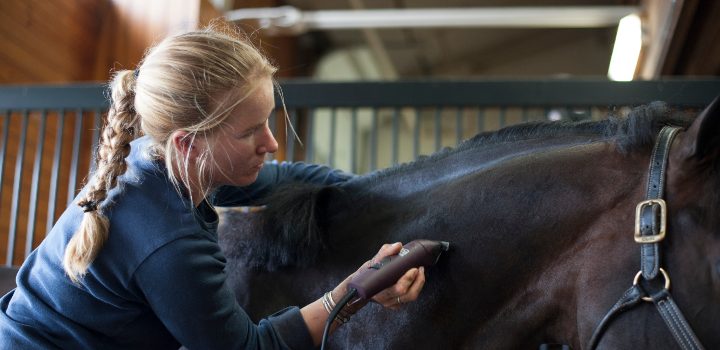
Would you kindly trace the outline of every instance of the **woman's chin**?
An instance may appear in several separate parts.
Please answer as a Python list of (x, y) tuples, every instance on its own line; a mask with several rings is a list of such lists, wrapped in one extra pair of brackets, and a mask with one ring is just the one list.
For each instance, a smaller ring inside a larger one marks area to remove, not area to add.
[(258, 177), (258, 173), (253, 173), (255, 174), (245, 176), (241, 178), (239, 178), (234, 181), (233, 185), (243, 187), (243, 186), (247, 186), (252, 184), (256, 181)]

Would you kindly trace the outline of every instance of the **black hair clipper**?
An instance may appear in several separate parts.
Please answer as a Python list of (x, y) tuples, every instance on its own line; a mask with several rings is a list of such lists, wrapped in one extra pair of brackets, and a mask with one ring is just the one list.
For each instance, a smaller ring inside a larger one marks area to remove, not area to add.
[(423, 239), (418, 239), (405, 244), (398, 255), (388, 256), (365, 269), (358, 272), (352, 279), (348, 287), (357, 290), (358, 296), (365, 299), (370, 298), (382, 290), (395, 284), (400, 277), (411, 268), (422, 266), (430, 266), (435, 264), (438, 260), (442, 252), (449, 250), (450, 244), (444, 241), (435, 241)]

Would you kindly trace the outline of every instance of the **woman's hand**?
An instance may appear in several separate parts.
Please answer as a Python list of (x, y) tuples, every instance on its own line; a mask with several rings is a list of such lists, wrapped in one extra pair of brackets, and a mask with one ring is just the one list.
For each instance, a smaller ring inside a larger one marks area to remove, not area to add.
[[(401, 305), (416, 300), (425, 283), (424, 267), (410, 269), (392, 286), (380, 292), (373, 296), (372, 300), (390, 309), (395, 310), (399, 309)], [(350, 276), (337, 286), (333, 292), (333, 297), (337, 300), (343, 296), (347, 291), (347, 285), (352, 278), (356, 273), (381, 260), (386, 257), (398, 254), (402, 247), (402, 243), (384, 244), (373, 258), (361, 267), (354, 274)], [(348, 306), (352, 314), (364, 306), (368, 300), (361, 300), (363, 301), (351, 302)]]
[[(356, 273), (389, 256), (398, 254), (402, 247), (402, 243), (384, 244), (373, 259), (367, 262), (355, 272), (338, 285), (330, 294), (330, 299), (326, 295), (301, 309), (301, 313), (316, 346), (320, 344), (327, 319), (330, 309), (335, 307), (337, 302), (341, 300), (348, 290), (348, 284)], [(410, 269), (392, 286), (376, 294), (372, 300), (387, 308), (395, 310), (400, 308), (404, 304), (416, 300), (425, 283), (424, 267)], [(348, 303), (338, 316), (346, 319), (367, 304), (369, 300), (356, 300)], [(344, 322), (337, 319), (332, 326), (331, 331)]]
[[(395, 310), (399, 309), (402, 304), (414, 301), (418, 298), (419, 294), (423, 287), (425, 282), (424, 267), (409, 269), (394, 285), (376, 294), (372, 299), (376, 302), (387, 308)], [(402, 247), (401, 243), (387, 244), (383, 245), (378, 253), (371, 262), (371, 265), (381, 260), (385, 257), (395, 255), (399, 253)]]

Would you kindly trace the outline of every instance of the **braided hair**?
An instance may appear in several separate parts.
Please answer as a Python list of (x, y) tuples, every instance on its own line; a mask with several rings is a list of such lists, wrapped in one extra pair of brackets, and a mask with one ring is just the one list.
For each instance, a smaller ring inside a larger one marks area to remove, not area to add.
[(132, 71), (125, 70), (117, 73), (111, 83), (112, 101), (107, 117), (107, 121), (102, 131), (97, 153), (97, 166), (84, 197), (76, 203), (83, 208), (84, 213), (80, 228), (73, 236), (67, 245), (63, 261), (64, 268), (69, 277), (75, 282), (86, 273), (88, 265), (96, 256), (108, 237), (109, 221), (104, 214), (100, 205), (107, 196), (108, 192), (117, 185), (117, 178), (125, 172), (127, 168), (126, 158), (130, 151), (130, 143), (136, 136), (138, 120), (134, 107), (134, 93), (135, 77)]

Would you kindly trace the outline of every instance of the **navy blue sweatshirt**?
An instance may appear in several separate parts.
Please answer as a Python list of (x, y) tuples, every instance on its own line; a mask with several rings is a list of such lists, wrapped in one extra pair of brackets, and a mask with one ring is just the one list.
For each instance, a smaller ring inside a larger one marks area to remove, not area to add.
[[(127, 172), (119, 178), (120, 186), (109, 193), (108, 200), (113, 202), (105, 212), (110, 220), (109, 236), (102, 249), (79, 284), (74, 284), (64, 272), (62, 263), (65, 247), (82, 220), (82, 209), (72, 204), (63, 214), (42, 243), (27, 259), (18, 273), (17, 288), (0, 299), (0, 349), (177, 349), (181, 344), (190, 349), (294, 349), (313, 348), (312, 339), (297, 307), (288, 307), (254, 324), (237, 303), (233, 292), (226, 283), (225, 258), (217, 243), (217, 215), (205, 201), (196, 209), (188, 199), (178, 194), (168, 178), (163, 164), (147, 156), (148, 137), (132, 142)], [(299, 181), (329, 184), (347, 180), (349, 175), (326, 167), (300, 163), (268, 163), (262, 170), (255, 184), (245, 188), (222, 187), (214, 198), (223, 198), (225, 204), (244, 205), (282, 182)]]

